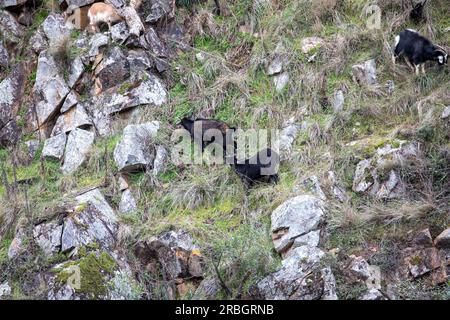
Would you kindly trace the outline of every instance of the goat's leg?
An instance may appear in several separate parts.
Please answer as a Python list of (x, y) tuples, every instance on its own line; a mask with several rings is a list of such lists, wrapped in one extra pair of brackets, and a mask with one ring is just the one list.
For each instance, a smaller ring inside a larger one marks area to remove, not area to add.
[(392, 63), (395, 68), (396, 65), (396, 56), (394, 55), (392, 55)]
[(425, 64), (424, 62), (421, 66), (422, 66), (422, 74), (425, 76), (426, 75)]

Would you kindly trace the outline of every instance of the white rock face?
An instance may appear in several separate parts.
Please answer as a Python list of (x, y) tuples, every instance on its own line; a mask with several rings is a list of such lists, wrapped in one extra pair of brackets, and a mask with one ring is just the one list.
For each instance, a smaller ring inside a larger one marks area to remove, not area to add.
[(153, 164), (154, 156), (154, 148), (152, 144), (152, 141), (156, 136), (159, 129), (159, 122), (155, 121), (138, 125), (129, 125), (124, 129), (122, 138), (116, 146), (114, 153), (114, 159), (120, 171), (132, 171)]
[(137, 210), (137, 207), (135, 199), (133, 195), (132, 194), (131, 190), (128, 189), (124, 191), (123, 190), (121, 200), (119, 204), (119, 211), (122, 213), (129, 213)]
[(166, 149), (162, 146), (157, 146), (156, 149), (156, 155), (153, 166), (153, 175), (156, 176), (161, 173), (164, 172), (166, 165), (166, 161), (168, 157), (168, 153)]
[(88, 127), (92, 125), (92, 122), (83, 105), (79, 104), (77, 105), (61, 115), (58, 118), (51, 134), (51, 136), (55, 136), (64, 133), (68, 133), (73, 130), (77, 128), (84, 127)]
[[(323, 295), (324, 283), (316, 283), (312, 285), (303, 280), (306, 273), (310, 272), (312, 267), (316, 265), (321, 260), (325, 254), (323, 251), (315, 247), (303, 246), (292, 250), (285, 260), (282, 261), (282, 267), (277, 271), (271, 274), (259, 282), (257, 285), (258, 290), (263, 299), (272, 300), (307, 300), (320, 299)], [(327, 286), (328, 289), (332, 288), (333, 284)]]
[(38, 120), (40, 125), (45, 124), (49, 119), (52, 116), (58, 111), (58, 108), (62, 103), (69, 92), (69, 88), (65, 80), (61, 71), (49, 50), (44, 50), (39, 54), (35, 85), (34, 89), (37, 95), (43, 98), (36, 104), (36, 111)]
[(375, 59), (371, 59), (361, 64), (354, 65), (352, 68), (352, 72), (353, 76), (355, 82), (359, 83), (361, 85), (369, 85), (369, 86), (378, 84), (377, 83), (377, 75), (376, 64)]
[(63, 227), (63, 225), (59, 225), (53, 222), (42, 224), (36, 226), (33, 230), (33, 235), (36, 242), (44, 252), (46, 256), (50, 256), (55, 253), (59, 251), (61, 246), (61, 238)]
[(61, 133), (59, 134), (54, 136), (48, 139), (44, 142), (44, 146), (42, 152), (42, 156), (46, 158), (51, 158), (55, 159), (60, 160), (63, 158), (67, 139), (67, 137), (65, 133)]
[(95, 208), (105, 216), (112, 222), (118, 222), (117, 216), (114, 211), (106, 200), (103, 195), (99, 189), (95, 189), (90, 191), (76, 197), (79, 204), (83, 204), (88, 203), (92, 204)]
[(86, 160), (86, 156), (92, 144), (93, 144), (95, 135), (92, 133), (85, 130), (79, 129), (74, 129), (69, 135), (67, 141), (66, 150), (64, 159), (64, 163), (61, 169), (64, 174), (69, 174), (73, 172)]
[(12, 291), (12, 289), (9, 284), (8, 282), (5, 282), (0, 285), (0, 300), (4, 299), (2, 298), (7, 296), (11, 295)]
[(130, 93), (130, 96), (133, 97), (131, 102), (129, 106), (132, 107), (142, 105), (149, 105), (160, 106), (167, 103), (167, 91), (165, 86), (163, 82), (156, 76), (152, 74), (147, 73), (146, 75), (147, 79), (141, 83), (138, 87), (134, 88)]
[(294, 243), (295, 239), (308, 233), (316, 229), (321, 221), (324, 214), (323, 203), (321, 200), (316, 197), (307, 195), (302, 195), (290, 199), (281, 205), (273, 212), (271, 217), (272, 223), (271, 230), (275, 248), (279, 252), (285, 252)]
[(345, 99), (344, 94), (342, 90), (337, 90), (334, 94), (332, 103), (333, 111), (336, 113), (338, 113), (342, 111), (344, 107)]
[(441, 116), (442, 119), (446, 119), (450, 117), (450, 106), (446, 106), (443, 111), (443, 112)]

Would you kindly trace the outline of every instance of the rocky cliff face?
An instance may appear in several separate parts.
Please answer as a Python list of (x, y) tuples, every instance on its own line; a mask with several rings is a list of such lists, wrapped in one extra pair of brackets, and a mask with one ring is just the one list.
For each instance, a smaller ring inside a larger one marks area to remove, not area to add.
[[(404, 15), (411, 5), (399, 1), (379, 4), (385, 19), (377, 30), (368, 29), (359, 3), (340, 4), (336, 1), (229, 1), (216, 17), (212, 2), (175, 7), (172, 0), (104, 1), (114, 7), (123, 20), (94, 34), (87, 31), (87, 10), (94, 1), (0, 1), (0, 182), (0, 299), (36, 298), (53, 299), (242, 299), (361, 299), (365, 300), (429, 298), (448, 299), (450, 263), (449, 199), (450, 153), (449, 142), (450, 70), (429, 63), (427, 76), (415, 77), (404, 65), (391, 66), (390, 47), (395, 34), (410, 23)], [(183, 116), (213, 118), (242, 129), (276, 129), (281, 162), (278, 185), (259, 185), (247, 191), (230, 165), (208, 164), (209, 150), (197, 164), (178, 164), (171, 153), (181, 145), (171, 136)], [(450, 34), (444, 15), (450, 8), (446, 1), (438, 1), (426, 10), (428, 19), (416, 27), (448, 49)]]

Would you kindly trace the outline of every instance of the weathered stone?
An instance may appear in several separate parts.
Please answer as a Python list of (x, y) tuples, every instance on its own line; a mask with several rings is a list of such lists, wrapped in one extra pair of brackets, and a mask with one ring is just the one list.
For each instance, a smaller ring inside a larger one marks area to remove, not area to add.
[(290, 78), (289, 73), (287, 72), (283, 72), (283, 73), (276, 75), (273, 78), (274, 83), (276, 91), (280, 93), (280, 92), (284, 91), (283, 90), (289, 82)]
[(131, 107), (142, 105), (149, 105), (160, 106), (166, 103), (168, 98), (168, 95), (166, 87), (162, 81), (155, 75), (147, 73), (146, 78), (139, 86), (131, 90), (129, 95), (132, 100), (129, 105)]
[(95, 70), (96, 80), (96, 84), (99, 88), (99, 92), (103, 91), (121, 84), (130, 77), (130, 66), (128, 61), (122, 51), (119, 47), (112, 47), (107, 53)]
[(76, 57), (71, 63), (69, 69), (69, 73), (67, 81), (68, 87), (73, 88), (84, 72), (85, 68), (81, 57)]
[(296, 139), (301, 128), (300, 125), (295, 124), (293, 120), (292, 118), (292, 120), (288, 122), (287, 127), (284, 128), (280, 134), (279, 145), (280, 160), (283, 161), (287, 160), (290, 156), (292, 151), (292, 146), (295, 140)]
[(445, 230), (440, 234), (436, 237), (435, 242), (436, 247), (441, 248), (450, 248), (450, 228), (448, 228)]
[(41, 25), (30, 39), (30, 41), (29, 42), (33, 51), (38, 54), (49, 47), (48, 40), (45, 35), (43, 30), (43, 26)]
[(101, 219), (108, 219), (108, 223), (117, 223), (118, 219), (114, 211), (108, 203), (104, 197), (99, 189), (95, 189), (75, 197), (79, 204), (84, 204), (88, 203), (93, 205), (102, 215), (104, 217)]
[(41, 126), (57, 113), (69, 91), (69, 88), (58, 65), (53, 56), (48, 50), (46, 50), (41, 52), (39, 56), (34, 90), (38, 96), (42, 98), (36, 105), (36, 110), (38, 121)]
[(51, 13), (47, 17), (42, 24), (42, 30), (49, 42), (49, 48), (52, 48), (54, 46), (59, 46), (64, 45), (64, 43), (70, 36), (72, 28), (65, 23), (64, 17), (60, 14), (55, 13)]
[(92, 144), (93, 145), (95, 134), (78, 128), (71, 131), (68, 137), (67, 142), (64, 160), (64, 163), (61, 169), (65, 175), (73, 172), (84, 162)]
[(320, 230), (316, 230), (308, 233), (302, 236), (296, 237), (290, 249), (294, 249), (298, 247), (304, 246), (306, 245), (310, 247), (316, 247), (319, 245), (320, 239)]
[(77, 128), (87, 128), (91, 126), (92, 122), (83, 105), (79, 104), (74, 107), (68, 111), (59, 116), (53, 129), (51, 136), (55, 136), (64, 133), (68, 133), (73, 130)]
[(346, 193), (344, 188), (337, 181), (335, 173), (332, 171), (328, 171), (324, 176), (324, 183), (333, 197), (341, 202), (346, 202), (349, 198), (349, 197)]
[(58, 0), (58, 1), (60, 4), (64, 2), (66, 3), (67, 7), (71, 8), (73, 10), (77, 8), (83, 7), (91, 4), (95, 2), (95, 0)]
[(112, 39), (117, 42), (122, 43), (123, 43), (129, 38), (130, 34), (126, 22), (122, 21), (122, 22), (116, 24), (112, 26), (110, 30)]
[(306, 234), (316, 229), (321, 221), (324, 214), (323, 205), (321, 200), (313, 196), (306, 195), (302, 195), (288, 200), (277, 208), (272, 214), (272, 224), (271, 228), (272, 234), (272, 238), (274, 242), (275, 248), (278, 252), (282, 252), (288, 250), (296, 238)]
[(344, 107), (345, 100), (344, 95), (342, 90), (336, 90), (334, 94), (332, 103), (333, 111), (336, 113), (338, 113), (342, 111)]
[(25, 3), (28, 0), (0, 0), (0, 8), (16, 7), (21, 5)]
[(108, 36), (102, 33), (97, 33), (91, 37), (89, 41), (89, 48), (88, 55), (90, 59), (90, 61), (94, 61), (93, 60), (99, 53), (100, 48), (107, 45), (109, 40)]
[(5, 282), (0, 285), (0, 300), (2, 300), (6, 298), (11, 295), (12, 291), (12, 290), (8, 282)]
[(387, 300), (384, 296), (379, 290), (375, 289), (370, 289), (369, 291), (362, 296), (359, 300)]
[(154, 156), (154, 146), (152, 145), (152, 141), (156, 136), (159, 129), (159, 124), (157, 121), (138, 125), (129, 125), (124, 129), (122, 138), (116, 146), (114, 153), (114, 158), (120, 172), (121, 171), (131, 171), (145, 167), (153, 164)]
[(442, 119), (446, 119), (450, 117), (450, 106), (446, 106), (443, 111), (441, 117)]
[(411, 274), (415, 279), (434, 270), (441, 266), (441, 262), (439, 252), (436, 248), (433, 247), (429, 248), (419, 249), (414, 251), (405, 258), (405, 262)]
[(78, 94), (74, 91), (71, 91), (67, 96), (60, 110), (60, 113), (64, 113), (77, 104), (79, 100)]
[(173, 1), (162, 0), (157, 0), (155, 1), (145, 1), (143, 5), (148, 6), (143, 8), (141, 8), (145, 10), (140, 10), (144, 15), (145, 22), (151, 23), (155, 23), (172, 12), (173, 8), (172, 9)]
[(66, 145), (67, 137), (65, 133), (61, 133), (59, 134), (54, 136), (48, 139), (44, 142), (44, 146), (42, 152), (42, 157), (47, 158), (53, 158), (59, 160), (63, 158)]
[(117, 230), (117, 223), (113, 222), (104, 212), (98, 210), (96, 206), (90, 203), (81, 205), (81, 208), (77, 208), (78, 211), (76, 215), (70, 216), (64, 220), (64, 227), (61, 239), (61, 252), (68, 252), (85, 245), (91, 244), (96, 244), (104, 250), (111, 250), (116, 242), (115, 233)]
[(217, 298), (217, 296), (221, 289), (220, 283), (214, 278), (210, 278), (212, 279), (206, 279), (201, 282), (194, 294), (193, 299), (194, 300), (213, 300)]
[(352, 69), (353, 78), (355, 82), (361, 85), (369, 85), (369, 86), (378, 84), (377, 83), (377, 76), (376, 63), (374, 59), (366, 61), (362, 64), (358, 64), (353, 66)]
[(23, 96), (25, 86), (26, 76), (25, 71), (25, 67), (23, 63), (19, 63), (13, 67), (13, 68), (6, 78), (2, 79), (4, 80), (0, 82), (0, 129), (4, 127), (9, 121), (14, 120), (18, 113), (20, 108)]
[(166, 271), (166, 275), (169, 280), (198, 278), (202, 277), (204, 268), (203, 265), (203, 259), (197, 246), (193, 244), (193, 240), (187, 232), (181, 231), (177, 232), (171, 231), (151, 239), (144, 243), (139, 243), (136, 248), (136, 255), (143, 265), (148, 265), (157, 263), (164, 266)]
[(61, 245), (61, 239), (63, 228), (62, 224), (57, 224), (53, 222), (46, 223), (40, 224), (34, 227), (33, 231), (33, 235), (36, 242), (43, 251), (46, 256), (48, 257), (55, 253), (59, 252)]
[(285, 61), (282, 56), (278, 55), (276, 55), (272, 60), (268, 66), (267, 69), (266, 74), (270, 76), (277, 75), (275, 74), (280, 74), (283, 70), (283, 68)]
[(165, 172), (164, 171), (166, 167), (166, 162), (168, 155), (168, 153), (166, 149), (162, 146), (157, 146), (156, 149), (156, 154), (155, 159), (153, 165), (153, 175), (156, 176), (163, 172)]
[(316, 196), (320, 199), (324, 201), (327, 199), (325, 194), (322, 189), (320, 182), (317, 176), (311, 176), (303, 181), (301, 186), (304, 190), (309, 192)]
[(133, 195), (132, 194), (131, 190), (127, 189), (122, 192), (121, 202), (120, 200), (119, 207), (119, 211), (124, 214), (136, 211), (137, 207), (135, 199)]
[(334, 276), (330, 267), (326, 267), (321, 270), (321, 272), (324, 282), (324, 291), (321, 300), (338, 300), (338, 298), (336, 288), (336, 281)]
[(0, 40), (0, 69), (7, 68), (9, 65), (9, 55), (6, 48), (5, 47), (2, 40), (1, 42)]
[(11, 120), (2, 128), (0, 128), (0, 147), (3, 146), (7, 146), (16, 145), (19, 140), (21, 132), (21, 128), (20, 128), (15, 120)]
[(369, 278), (371, 274), (369, 269), (369, 265), (367, 261), (362, 257), (361, 256), (355, 257), (357, 256), (351, 256), (352, 260), (348, 268), (351, 277), (359, 281), (365, 281)]
[(12, 241), (8, 250), (8, 259), (13, 259), (25, 252), (26, 248), (25, 246), (25, 242), (26, 236), (25, 231), (23, 228), (19, 228), (16, 233)]
[(258, 292), (262, 299), (271, 300), (311, 300), (320, 299), (324, 293), (324, 283), (320, 269), (313, 269), (324, 256), (324, 252), (315, 247), (302, 246), (294, 249), (290, 252), (286, 259), (282, 260), (282, 267), (277, 271), (271, 274), (262, 280), (257, 284)]
[(27, 148), (28, 155), (30, 159), (34, 159), (35, 156), (38, 150), (39, 146), (39, 141), (37, 140), (28, 140), (30, 141), (26, 141), (25, 144)]
[(119, 10), (119, 14), (124, 18), (128, 26), (130, 35), (134, 35), (138, 38), (141, 34), (145, 29), (145, 28), (135, 8), (134, 8), (130, 6), (125, 6), (127, 7), (122, 8)]
[(301, 48), (303, 53), (306, 54), (307, 54), (313, 50), (324, 44), (324, 40), (322, 38), (316, 37), (306, 37), (308, 38), (303, 38), (301, 42)]
[(418, 232), (415, 236), (413, 240), (414, 244), (421, 246), (432, 246), (433, 244), (433, 240), (429, 229), (427, 228)]
[(2, 34), (3, 40), (7, 43), (12, 43), (16, 44), (20, 42), (24, 34), (24, 27), (18, 23), (15, 17), (8, 11), (4, 10), (0, 10), (0, 29)]
[(165, 45), (161, 40), (154, 29), (152, 28), (148, 28), (148, 29), (145, 34), (146, 35), (141, 36), (142, 41), (140, 42), (143, 42), (143, 47), (151, 51), (155, 56), (164, 58), (169, 56)]

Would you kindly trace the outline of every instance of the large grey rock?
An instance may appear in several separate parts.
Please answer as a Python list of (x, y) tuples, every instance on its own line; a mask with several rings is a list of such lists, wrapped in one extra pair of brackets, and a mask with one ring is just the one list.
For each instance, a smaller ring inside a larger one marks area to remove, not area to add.
[(164, 17), (168, 16), (173, 10), (172, 6), (174, 3), (173, 1), (165, 0), (152, 0), (148, 1), (144, 1), (140, 8), (139, 13), (143, 14), (143, 18), (146, 22), (151, 23), (155, 23)]
[(376, 64), (375, 59), (371, 59), (361, 64), (354, 65), (352, 68), (352, 72), (354, 81), (361, 85), (366, 85), (370, 86), (378, 84), (377, 83), (377, 75)]
[(67, 133), (77, 128), (86, 128), (91, 126), (92, 122), (83, 105), (79, 104), (74, 107), (68, 111), (59, 116), (54, 127), (51, 135), (54, 136), (58, 135), (62, 133)]
[(59, 160), (62, 160), (64, 153), (66, 145), (67, 137), (65, 133), (64, 132), (56, 135), (48, 139), (44, 142), (44, 146), (42, 152), (42, 157), (47, 158), (51, 158)]
[(48, 50), (46, 50), (41, 52), (39, 56), (36, 77), (36, 82), (34, 88), (38, 98), (41, 98), (36, 106), (37, 117), (40, 125), (44, 124), (57, 113), (69, 91), (69, 88), (63, 76), (63, 74), (53, 56)]
[(168, 53), (167, 49), (165, 45), (161, 40), (154, 29), (150, 27), (142, 37), (141, 35), (141, 42), (143, 43), (143, 47), (146, 49), (150, 50), (155, 56), (164, 58), (168, 57)]
[(98, 87), (100, 92), (104, 91), (117, 85), (121, 84), (130, 77), (130, 68), (129, 63), (122, 51), (119, 47), (112, 47), (105, 55), (105, 56), (95, 70), (96, 80), (96, 84)]
[(6, 48), (5, 47), (2, 40), (1, 42), (0, 40), (0, 70), (3, 68), (7, 68), (9, 65), (9, 55)]
[(168, 98), (167, 90), (165, 85), (160, 78), (153, 74), (147, 73), (146, 78), (139, 86), (131, 90), (129, 95), (132, 100), (129, 105), (131, 107), (142, 105), (149, 105), (160, 106), (166, 103)]
[(285, 202), (277, 208), (276, 208), (271, 217), (272, 223), (271, 230), (275, 248), (279, 252), (283, 252), (288, 250), (295, 240), (295, 239), (308, 233), (316, 229), (324, 216), (323, 202), (316, 197), (307, 195), (302, 195), (290, 199)]
[(60, 110), (60, 113), (64, 113), (73, 107), (79, 102), (79, 98), (78, 94), (74, 91), (72, 90), (66, 97), (62, 106)]
[(118, 225), (102, 212), (93, 205), (89, 203), (86, 205), (82, 205), (76, 214), (65, 219), (64, 223), (64, 227), (61, 239), (61, 252), (69, 252), (77, 248), (90, 244), (97, 244), (104, 250), (111, 250), (116, 242), (115, 233), (117, 231)]
[(446, 229), (436, 237), (435, 242), (436, 247), (441, 248), (450, 248), (450, 228), (448, 228)]
[(76, 197), (79, 204), (84, 204), (88, 203), (93, 205), (98, 211), (102, 213), (102, 216), (107, 218), (110, 222), (114, 223), (118, 222), (117, 216), (114, 211), (106, 200), (103, 195), (99, 189), (95, 189), (88, 192), (82, 194)]
[(61, 169), (65, 175), (74, 172), (86, 159), (87, 153), (89, 152), (90, 148), (94, 141), (95, 136), (94, 133), (84, 130), (76, 128), (70, 132), (67, 141), (65, 155), (64, 159), (64, 163)]
[(450, 117), (450, 106), (446, 106), (443, 111), (441, 117), (442, 119), (446, 119)]
[(3, 79), (0, 83), (0, 147), (10, 145), (16, 142), (19, 134), (19, 132), (15, 132), (15, 129), (18, 129), (15, 120), (21, 106), (25, 87), (26, 77), (25, 67), (23, 63), (16, 64), (7, 77)]
[(112, 39), (117, 42), (122, 43), (123, 43), (129, 38), (130, 34), (126, 22), (122, 21), (122, 22), (116, 24), (112, 26), (110, 30)]
[(127, 6), (119, 10), (119, 14), (124, 18), (128, 26), (130, 34), (139, 37), (141, 34), (145, 29), (145, 28), (135, 8), (134, 8), (130, 6)]
[(321, 272), (324, 282), (324, 291), (321, 300), (338, 300), (337, 292), (336, 287), (336, 281), (334, 276), (330, 267), (326, 267), (321, 270)]
[(24, 35), (24, 27), (18, 23), (15, 17), (8, 11), (4, 10), (0, 10), (0, 28), (3, 39), (7, 43), (12, 43), (16, 44), (20, 42)]
[(84, 72), (85, 68), (83, 61), (81, 57), (76, 57), (71, 63), (69, 68), (69, 72), (68, 76), (67, 83), (70, 88), (73, 88)]
[(121, 200), (119, 204), (119, 211), (124, 214), (136, 211), (137, 207), (135, 199), (130, 189), (129, 189), (122, 191), (122, 195)]
[[(258, 282), (257, 286), (259, 294), (264, 300), (313, 300), (320, 299), (324, 292), (324, 283), (320, 268), (317, 268), (319, 263), (325, 254), (323, 251), (315, 247), (304, 246), (293, 249), (290, 253), (287, 258), (282, 261), (282, 267), (277, 271), (269, 275), (265, 278)], [(306, 276), (311, 272), (311, 278), (306, 280)]]
[(13, 7), (19, 6), (25, 3), (28, 0), (0, 0), (0, 8), (4, 8)]
[(55, 13), (51, 13), (44, 21), (42, 24), (42, 30), (47, 39), (49, 44), (49, 48), (52, 48), (54, 46), (60, 46), (70, 37), (72, 28), (67, 24), (65, 22), (64, 18), (61, 14)]
[(116, 146), (114, 152), (114, 158), (120, 172), (121, 171), (130, 171), (142, 168), (153, 164), (154, 156), (154, 148), (152, 141), (156, 136), (159, 129), (159, 122), (155, 121), (138, 125), (129, 125), (124, 129), (122, 138)]
[(91, 62), (100, 52), (100, 48), (105, 46), (108, 44), (109, 40), (108, 36), (102, 33), (96, 33), (96, 34), (92, 36), (89, 40), (89, 47), (88, 56)]
[(36, 242), (43, 251), (46, 256), (48, 257), (55, 253), (59, 252), (61, 245), (61, 238), (63, 229), (63, 225), (52, 222), (40, 224), (34, 227), (33, 231), (33, 235)]
[(136, 255), (142, 264), (146, 265), (154, 263), (158, 263), (165, 268), (166, 274), (168, 280), (173, 280), (179, 278), (185, 279), (200, 278), (203, 276), (203, 258), (200, 254), (199, 247), (194, 244), (191, 236), (186, 231), (171, 231), (163, 234), (158, 237), (154, 237), (143, 243), (138, 243), (135, 250)]

